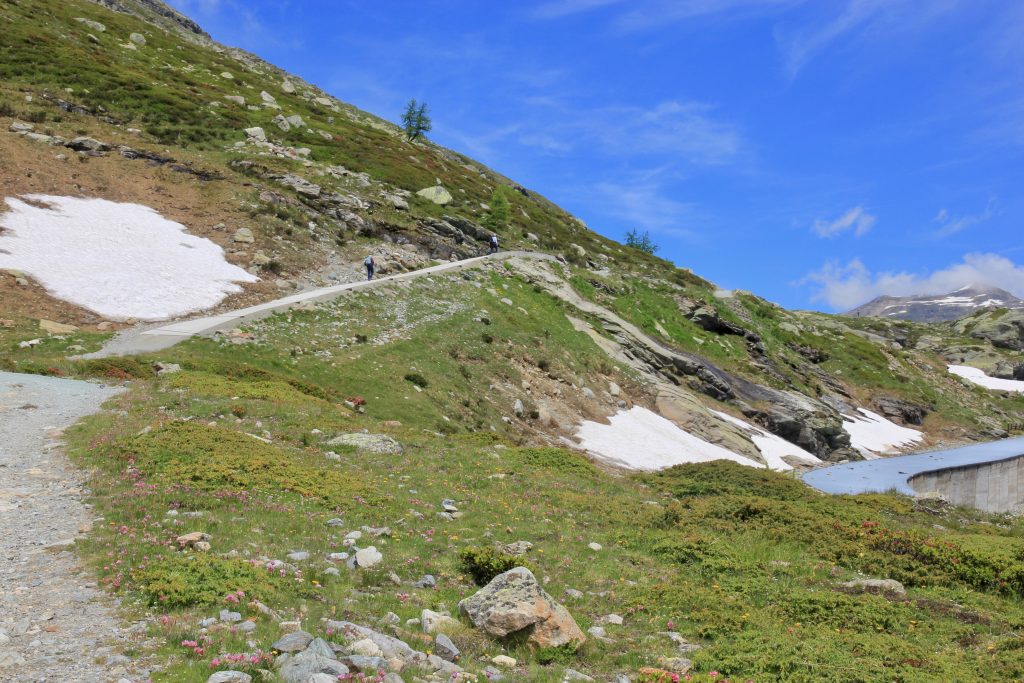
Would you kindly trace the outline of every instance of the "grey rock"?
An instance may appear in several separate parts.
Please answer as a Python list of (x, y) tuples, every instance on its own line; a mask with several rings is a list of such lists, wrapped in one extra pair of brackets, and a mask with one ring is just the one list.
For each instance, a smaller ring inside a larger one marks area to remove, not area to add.
[(528, 642), (539, 647), (555, 647), (572, 643), (581, 644), (587, 639), (568, 611), (545, 592), (531, 572), (523, 567), (517, 567), (496, 577), (489, 584), (472, 596), (459, 602), (459, 610), (477, 627), (492, 637), (501, 638), (514, 634), (523, 634)]
[(563, 681), (595, 681), (592, 677), (570, 668), (565, 670), (563, 678)]
[(279, 652), (285, 652), (290, 653), (303, 651), (312, 642), (313, 637), (310, 633), (303, 631), (295, 631), (295, 632), (287, 634), (274, 643), (271, 647)]
[(413, 584), (413, 587), (418, 588), (435, 588), (437, 584), (436, 578), (432, 575), (428, 574), (422, 577)]
[(231, 102), (240, 106), (245, 106), (246, 102), (245, 98), (241, 96), (233, 95), (224, 96), (224, 100)]
[(388, 669), (387, 660), (382, 657), (376, 656), (352, 655), (344, 655), (339, 659), (351, 669), (364, 673), (371, 673), (386, 670)]
[(100, 152), (107, 151), (111, 148), (108, 144), (87, 136), (79, 136), (66, 143), (66, 146), (76, 151), (93, 152)]
[(435, 638), (435, 653), (443, 659), (450, 662), (456, 662), (461, 657), (461, 653), (458, 647), (453, 643), (449, 637), (443, 634), (438, 634)]
[(336, 527), (344, 525), (344, 521), (340, 518), (333, 518), (324, 523), (328, 526)]
[(242, 621), (242, 615), (238, 612), (222, 609), (219, 614), (219, 621), (227, 623), (234, 623)]
[(264, 129), (261, 127), (252, 127), (244, 129), (244, 132), (249, 139), (259, 142), (266, 142), (267, 138)]
[(131, 42), (141, 47), (145, 46), (147, 43), (146, 38), (142, 34), (134, 32), (130, 34), (129, 39)]
[(452, 202), (453, 198), (451, 194), (444, 187), (437, 185), (420, 190), (415, 193), (419, 196), (427, 199), (438, 205), (446, 205)]
[(220, 671), (213, 674), (207, 679), (207, 683), (252, 683), (252, 677), (246, 673), (238, 671)]
[(399, 442), (390, 436), (378, 434), (357, 433), (342, 434), (326, 442), (329, 446), (354, 446), (358, 451), (386, 455), (394, 455), (403, 453), (403, 447)]
[(335, 659), (326, 657), (310, 652), (300, 652), (299, 654), (279, 658), (275, 663), (282, 662), (278, 672), (280, 679), (286, 683), (307, 683), (308, 679), (315, 674), (320, 673), (331, 675), (336, 677), (347, 675), (350, 670), (346, 665)]
[(852, 592), (866, 592), (892, 595), (896, 597), (906, 597), (906, 590), (902, 583), (893, 579), (857, 579), (846, 582), (840, 584), (840, 586)]
[(80, 23), (97, 32), (102, 33), (106, 31), (106, 26), (100, 22), (81, 17), (76, 17), (75, 20)]
[(373, 546), (358, 550), (355, 554), (356, 565), (361, 568), (369, 568), (375, 566), (381, 562), (383, 558), (382, 554)]
[(303, 561), (308, 560), (310, 556), (309, 552), (305, 551), (296, 551), (288, 554), (287, 557), (289, 560), (296, 561)]
[(28, 133), (34, 131), (34, 126), (28, 123), (17, 121), (11, 123), (9, 127), (9, 131), (15, 133)]
[(246, 227), (242, 227), (235, 232), (232, 239), (237, 243), (254, 243), (255, 240), (254, 235), (251, 229)]
[(321, 638), (314, 638), (306, 648), (304, 652), (318, 655), (322, 657), (331, 658), (335, 658), (335, 653), (331, 644)]

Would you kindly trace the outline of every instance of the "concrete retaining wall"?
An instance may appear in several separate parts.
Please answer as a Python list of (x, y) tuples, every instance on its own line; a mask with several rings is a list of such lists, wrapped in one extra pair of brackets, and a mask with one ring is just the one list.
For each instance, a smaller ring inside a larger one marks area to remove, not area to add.
[(993, 462), (949, 468), (923, 473), (909, 479), (910, 485), (918, 494), (937, 493), (955, 505), (967, 506), (994, 513), (1008, 512), (1017, 508), (1024, 502), (1024, 455)]

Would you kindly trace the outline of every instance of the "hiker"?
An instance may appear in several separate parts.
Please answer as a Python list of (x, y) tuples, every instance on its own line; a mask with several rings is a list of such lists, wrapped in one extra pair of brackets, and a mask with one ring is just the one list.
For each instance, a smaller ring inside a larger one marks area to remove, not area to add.
[(367, 280), (372, 280), (373, 278), (375, 267), (375, 262), (372, 255), (368, 255), (364, 260), (364, 264), (366, 268), (367, 274)]
[(498, 253), (498, 238), (496, 234), (492, 234), (489, 241), (489, 245), (490, 249), (489, 253), (493, 254)]

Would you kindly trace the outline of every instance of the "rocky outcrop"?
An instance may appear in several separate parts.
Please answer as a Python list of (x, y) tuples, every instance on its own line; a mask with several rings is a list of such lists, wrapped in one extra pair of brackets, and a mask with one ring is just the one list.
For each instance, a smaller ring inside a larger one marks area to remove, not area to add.
[(873, 401), (873, 405), (878, 412), (887, 418), (905, 424), (922, 425), (925, 417), (930, 411), (929, 407), (893, 397), (876, 397)]
[(1024, 350), (1024, 311), (1018, 310), (996, 312), (984, 315), (979, 318), (971, 318), (963, 320), (957, 323), (957, 328), (961, 330), (969, 330), (969, 335), (975, 338), (988, 340), (993, 346), (1018, 351)]
[(478, 628), (494, 638), (522, 638), (532, 645), (544, 648), (583, 643), (587, 639), (566, 608), (558, 603), (544, 591), (532, 573), (524, 567), (516, 567), (494, 578), (489, 584), (472, 596), (459, 602), (459, 610)]

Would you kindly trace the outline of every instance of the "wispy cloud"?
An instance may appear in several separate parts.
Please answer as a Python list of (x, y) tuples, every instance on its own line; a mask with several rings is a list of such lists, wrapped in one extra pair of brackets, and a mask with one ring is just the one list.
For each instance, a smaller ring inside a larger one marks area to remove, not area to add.
[(1000, 287), (1020, 296), (1024, 295), (1024, 264), (1019, 265), (1002, 255), (991, 253), (972, 253), (964, 255), (962, 261), (929, 273), (888, 272), (872, 273), (861, 260), (855, 259), (843, 265), (838, 262), (828, 262), (820, 269), (807, 275), (797, 284), (814, 286), (812, 301), (823, 301), (836, 310), (848, 310), (880, 295), (903, 296), (944, 294), (971, 284), (980, 284)]
[(848, 210), (838, 217), (831, 220), (817, 219), (812, 226), (812, 230), (821, 237), (832, 238), (851, 230), (856, 237), (862, 236), (868, 232), (877, 221), (877, 217), (871, 214), (862, 206), (857, 206)]
[(812, 58), (842, 40), (865, 34), (878, 35), (906, 35), (929, 25), (934, 19), (947, 13), (961, 4), (963, 0), (933, 0), (923, 3), (912, 0), (847, 0), (841, 12), (823, 23), (808, 24), (788, 35), (776, 28), (776, 40), (783, 54), (784, 72), (793, 79)]
[(945, 208), (941, 209), (932, 221), (940, 226), (935, 236), (944, 237), (952, 235), (989, 220), (995, 215), (997, 205), (995, 198), (990, 198), (984, 210), (976, 214), (969, 214), (957, 217), (952, 216)]
[(600, 8), (623, 3), (626, 0), (555, 0), (543, 4), (533, 12), (533, 16), (540, 19), (554, 19), (591, 11)]

